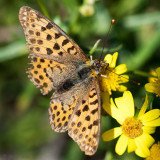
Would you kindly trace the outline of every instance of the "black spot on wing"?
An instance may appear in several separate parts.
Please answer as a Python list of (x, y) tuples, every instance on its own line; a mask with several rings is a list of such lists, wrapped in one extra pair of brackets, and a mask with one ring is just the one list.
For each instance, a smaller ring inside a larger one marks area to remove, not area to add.
[(40, 45), (44, 44), (43, 43), (43, 41), (41, 40), (37, 40), (37, 43)]
[(82, 104), (83, 104), (87, 101), (84, 100), (82, 100)]
[(46, 38), (47, 40), (51, 40), (52, 38), (52, 37), (49, 33)]
[(83, 111), (88, 111), (89, 109), (88, 105), (85, 105), (83, 109)]
[(36, 83), (40, 83), (40, 81), (36, 78), (34, 79)]
[(46, 48), (47, 54), (50, 55), (54, 52), (49, 48)]
[(41, 31), (45, 31), (46, 29), (46, 28), (42, 26), (41, 29)]
[(60, 47), (58, 43), (55, 43), (53, 49), (58, 50), (60, 49)]
[(61, 35), (62, 34), (55, 33), (55, 39), (58, 39)]
[(34, 31), (30, 30), (27, 32), (31, 35), (35, 34), (34, 33)]
[(36, 62), (37, 62), (37, 57), (33, 57), (33, 61)]
[(50, 23), (48, 23), (46, 27), (48, 29), (54, 28), (52, 27), (54, 26)]
[(74, 113), (79, 117), (81, 115), (81, 111), (79, 110), (78, 110)]
[(70, 40), (66, 39), (62, 42), (62, 46), (67, 45), (65, 44), (69, 43), (69, 41)]
[(91, 129), (92, 128), (92, 124), (88, 126), (88, 129)]
[(31, 38), (30, 41), (33, 45), (34, 44), (36, 43), (36, 40), (33, 38)]
[(61, 57), (63, 54), (62, 50), (61, 52), (58, 53)]
[(93, 123), (93, 125), (98, 125), (98, 120), (95, 120)]
[(36, 34), (38, 36), (40, 36), (40, 32), (37, 31)]
[(85, 120), (89, 121), (90, 120), (90, 116), (89, 115), (85, 117)]
[(98, 108), (97, 108), (93, 110), (92, 109), (91, 113), (94, 114), (98, 111)]
[(42, 62), (44, 62), (46, 61), (42, 58), (41, 57), (40, 62), (44, 63)]
[(73, 46), (69, 48), (68, 47), (67, 52), (70, 53), (71, 51), (72, 49), (73, 51), (75, 47)]
[(89, 95), (90, 98), (92, 98), (96, 95), (97, 95), (95, 91), (92, 95)]
[(90, 105), (94, 105), (98, 103), (98, 99), (94, 100), (96, 101), (90, 102)]

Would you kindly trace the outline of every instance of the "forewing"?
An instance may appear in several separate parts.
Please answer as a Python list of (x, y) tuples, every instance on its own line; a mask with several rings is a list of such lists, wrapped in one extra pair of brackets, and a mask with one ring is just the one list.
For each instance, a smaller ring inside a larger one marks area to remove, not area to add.
[(85, 62), (87, 58), (83, 53), (83, 52), (75, 42), (67, 35), (55, 24), (50, 20), (37, 11), (31, 8), (27, 7), (21, 7), (19, 14), (19, 18), (22, 26), (24, 30), (25, 36), (31, 53), (29, 57), (32, 59), (30, 68), (28, 68), (27, 72), (31, 81), (33, 82), (36, 87), (41, 87), (42, 94), (46, 94), (53, 89), (57, 89), (58, 86), (62, 84), (65, 80), (75, 76), (76, 72), (76, 67), (81, 64)]
[(87, 93), (88, 88), (88, 84), (91, 82), (90, 78), (84, 81), (76, 84), (69, 90), (64, 92), (59, 93), (58, 91), (53, 94), (52, 99), (50, 104), (49, 113), (50, 124), (52, 129), (57, 132), (63, 132), (67, 130), (68, 130), (68, 124), (72, 115), (73, 115), (73, 111), (76, 110), (77, 106), (79, 103), (79, 101), (81, 101), (84, 94)]
[(41, 57), (49, 59), (54, 60), (61, 62), (75, 60), (84, 61), (88, 59), (78, 45), (63, 31), (54, 23), (46, 17), (37, 11), (29, 7), (22, 7), (20, 10), (19, 14), (19, 18), (22, 26), (24, 30), (25, 36), (31, 53), (33, 53)]
[(87, 94), (83, 97), (79, 103), (78, 107), (74, 111), (72, 115), (71, 119), (69, 123), (68, 129), (68, 133), (73, 139), (73, 140), (77, 142), (82, 151), (84, 151), (86, 155), (93, 155), (96, 151), (98, 146), (100, 135), (101, 114), (101, 108), (100, 102), (101, 104), (100, 97), (100, 92), (98, 83), (96, 79), (94, 78), (89, 86)]

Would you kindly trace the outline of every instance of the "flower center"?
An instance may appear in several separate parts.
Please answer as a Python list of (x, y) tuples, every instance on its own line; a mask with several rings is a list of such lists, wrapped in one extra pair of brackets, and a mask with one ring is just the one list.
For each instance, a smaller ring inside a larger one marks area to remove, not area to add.
[(122, 131), (127, 137), (131, 138), (135, 138), (139, 136), (143, 133), (143, 131), (142, 127), (143, 127), (142, 123), (138, 120), (132, 117), (128, 117), (130, 118), (126, 118), (122, 125)]

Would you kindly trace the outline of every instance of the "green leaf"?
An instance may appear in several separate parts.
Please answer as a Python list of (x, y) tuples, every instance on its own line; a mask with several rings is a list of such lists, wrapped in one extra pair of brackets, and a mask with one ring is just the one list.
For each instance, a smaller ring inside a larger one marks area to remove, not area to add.
[(20, 41), (12, 43), (0, 48), (0, 62), (2, 62), (16, 58), (24, 55), (28, 53), (28, 50), (25, 42), (23, 41)]

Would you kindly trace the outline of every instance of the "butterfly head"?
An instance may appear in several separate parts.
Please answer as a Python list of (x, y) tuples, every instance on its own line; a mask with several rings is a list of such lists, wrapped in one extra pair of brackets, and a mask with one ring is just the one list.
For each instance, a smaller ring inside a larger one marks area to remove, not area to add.
[(103, 70), (103, 69), (107, 67), (108, 65), (105, 61), (101, 61), (98, 59), (93, 60), (91, 61), (91, 65), (92, 69), (96, 72), (96, 75), (100, 74)]

